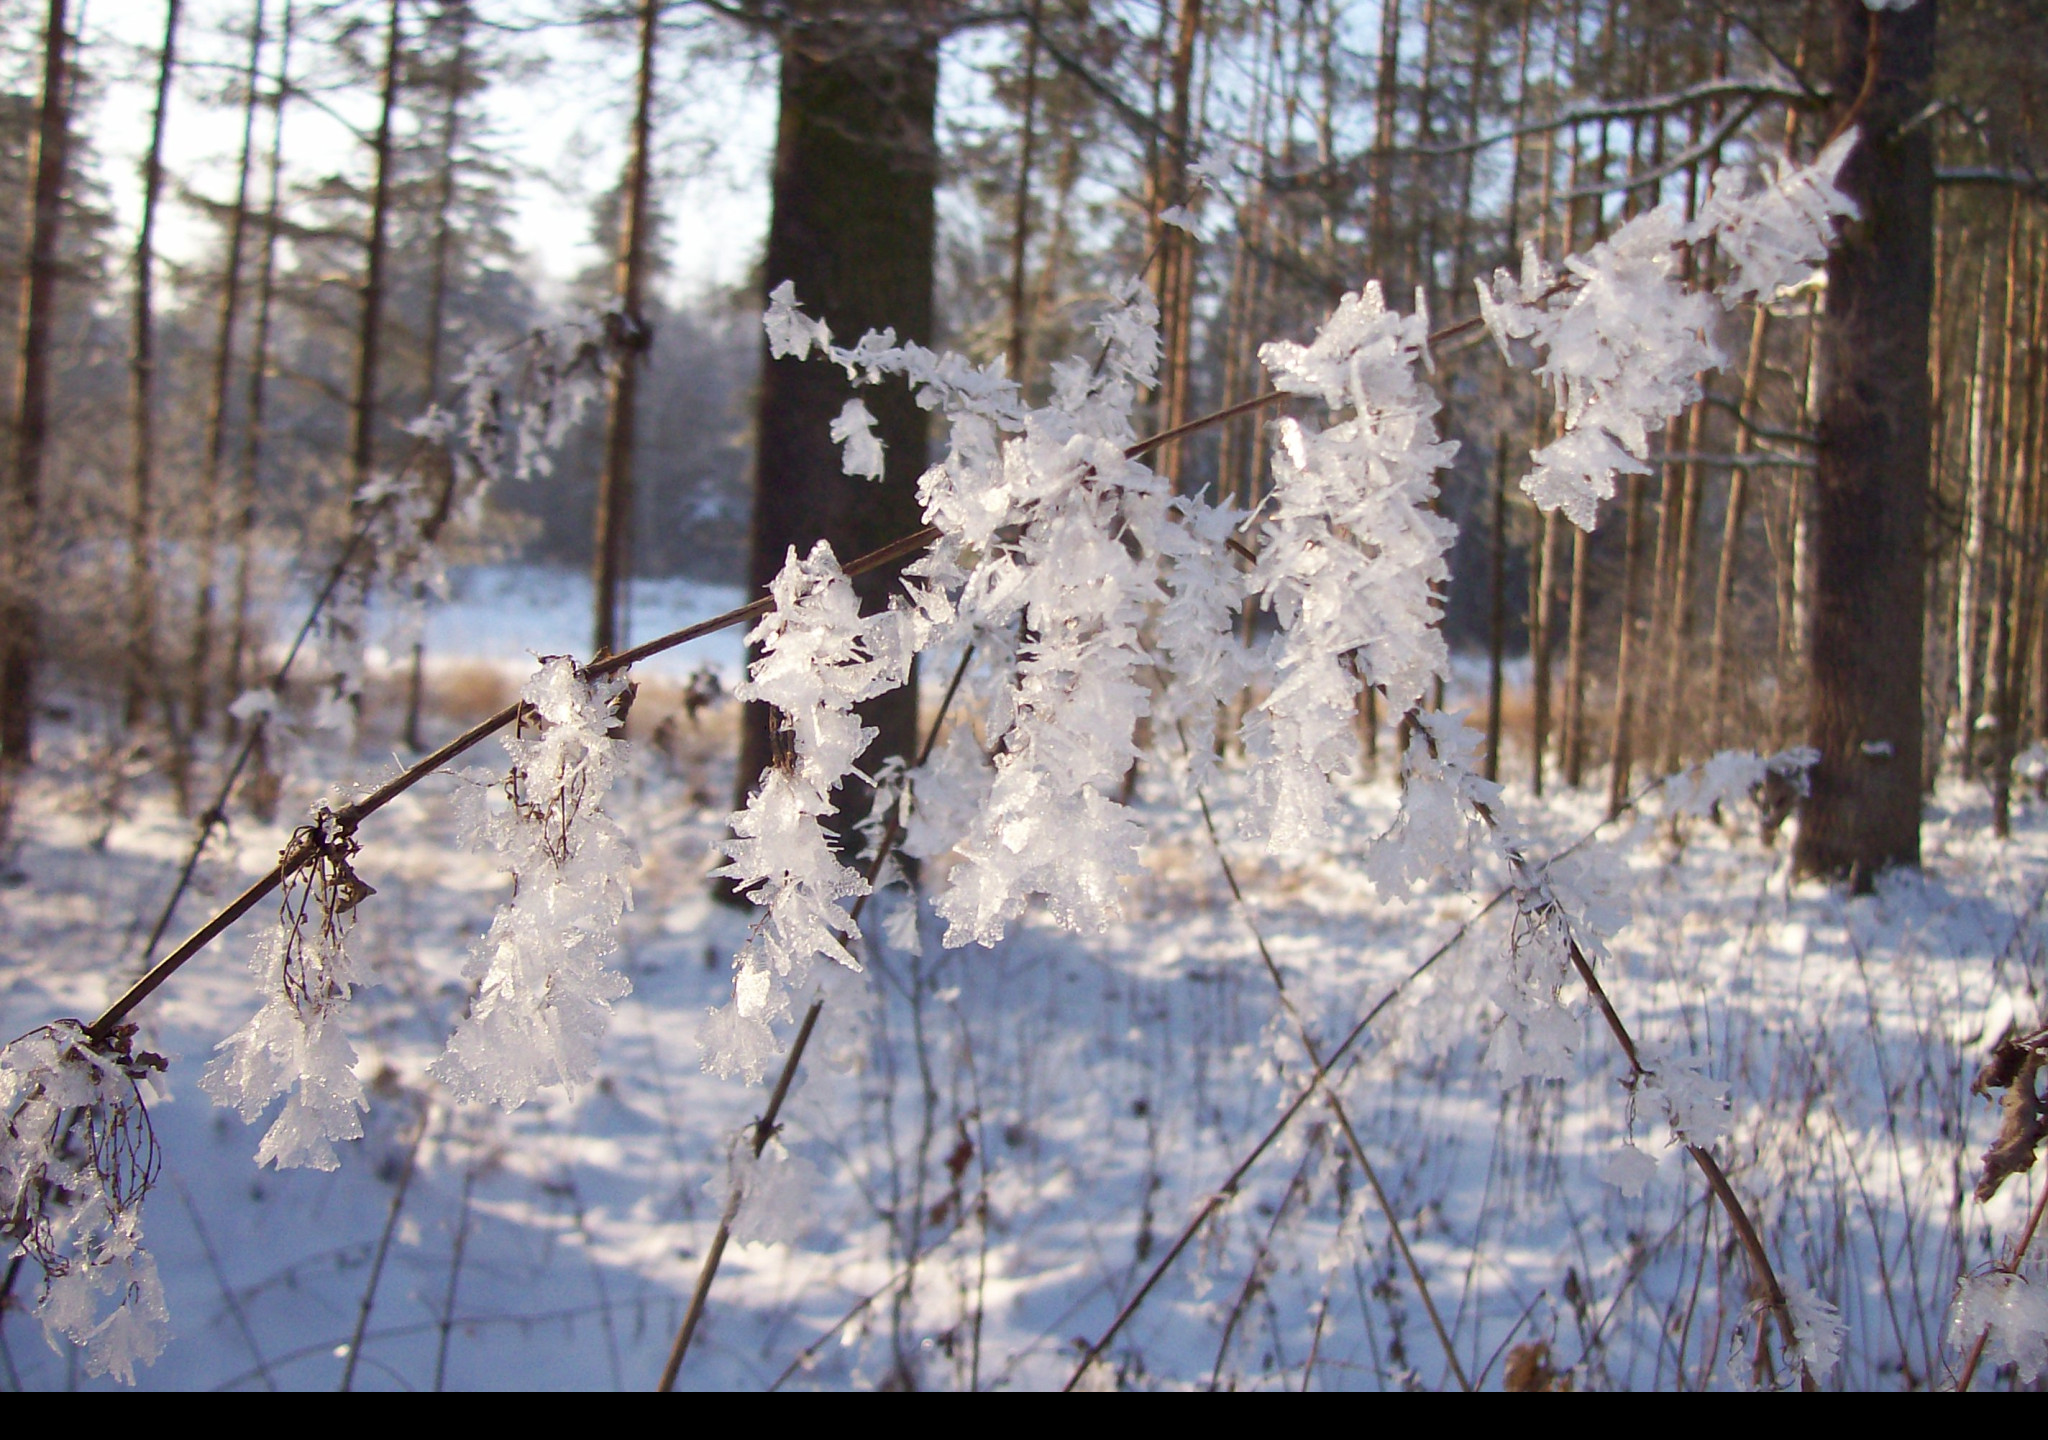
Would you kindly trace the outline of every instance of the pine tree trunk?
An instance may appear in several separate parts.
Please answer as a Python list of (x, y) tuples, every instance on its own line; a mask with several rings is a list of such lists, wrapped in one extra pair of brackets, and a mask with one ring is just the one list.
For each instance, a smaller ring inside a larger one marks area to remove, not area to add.
[[(903, 21), (872, 28), (853, 21), (795, 23), (782, 45), (779, 129), (772, 178), (773, 200), (764, 274), (768, 289), (790, 280), (805, 307), (850, 341), (871, 328), (893, 327), (902, 339), (932, 343), (935, 229), (937, 37), (935, 27), (909, 36)], [(827, 429), (853, 391), (842, 371), (827, 364), (786, 359), (765, 361), (759, 391), (750, 581), (757, 595), (774, 579), (792, 548), (804, 554), (823, 537), (843, 562), (910, 532), (920, 523), (914, 483), (926, 463), (927, 415), (901, 384), (884, 385), (862, 393), (885, 446), (886, 474), (879, 483), (845, 475)], [(864, 722), (879, 732), (861, 766), (870, 771), (882, 758), (915, 754), (917, 709), (915, 675), (907, 686), (860, 707)], [(752, 702), (744, 708), (738, 786), (741, 804), (771, 759), (769, 708)], [(868, 609), (881, 607), (900, 573), (894, 566), (854, 582)], [(843, 797), (841, 814), (856, 819), (867, 809), (864, 793)]]
[(150, 136), (143, 162), (142, 209), (134, 258), (135, 281), (131, 367), (132, 443), (130, 482), (127, 665), (124, 680), (124, 725), (137, 725), (159, 666), (156, 653), (155, 502), (155, 398), (154, 235), (162, 184), (162, 156), (181, 0), (166, 0)]
[[(454, 246), (454, 207), (458, 185), (457, 151), (461, 128), (461, 104), (468, 81), (468, 29), (471, 17), (467, 0), (458, 0), (445, 12), (453, 16), (454, 38), (446, 73), (425, 335), (426, 347), (422, 390), (429, 405), (438, 402), (447, 332), (447, 303)], [(423, 540), (430, 545), (438, 538), (453, 510), (457, 474), (452, 459), (444, 449), (436, 448), (429, 462), (437, 468), (440, 487), (435, 506), (423, 524)], [(408, 748), (416, 752), (424, 749), (420, 727), (424, 700), (424, 640), (415, 638), (410, 658), (404, 739)], [(415, 586), (414, 603), (425, 603), (424, 584)]]
[(1032, 175), (1037, 137), (1037, 100), (1042, 0), (1030, 0), (1024, 46), (1024, 89), (1017, 174), (1013, 192), (1013, 224), (1010, 249), (1010, 270), (1008, 296), (1009, 334), (1006, 350), (1009, 375), (1021, 385), (1024, 381), (1030, 324), (1025, 299)]
[[(1731, 469), (1716, 579), (1710, 650), (1710, 707), (1708, 716), (1710, 743), (1716, 749), (1731, 743), (1735, 727), (1730, 725), (1728, 683), (1735, 574), (1747, 503), (1748, 469), (1739, 463)], [(1733, 450), (1738, 460), (1748, 455), (1753, 447), (1752, 429), (1761, 383), (1769, 316), (1764, 304), (1755, 306)]]
[(1533, 793), (1540, 797), (1544, 792), (1545, 769), (1551, 733), (1552, 692), (1557, 555), (1560, 518), (1557, 510), (1544, 513), (1537, 522), (1537, 542), (1532, 560), (1534, 595), (1529, 627), (1532, 667), (1532, 735), (1531, 776)]
[(352, 398), (351, 466), (352, 496), (360, 494), (372, 476), (375, 459), (383, 309), (393, 171), (392, 158), (393, 127), (400, 76), (400, 0), (391, 0), (388, 14), (379, 119), (373, 139), (374, 177), (358, 325), (357, 370)]
[[(285, 0), (280, 26), (277, 78), (272, 101), (272, 129), (268, 149), (268, 189), (262, 229), (256, 300), (234, 518), (236, 552), (226, 690), (231, 696), (241, 693), (249, 667), (249, 612), (252, 596), (257, 493), (259, 488), (267, 405), (267, 385), (276, 285), (276, 265), (282, 191), (282, 143), (287, 99), (291, 82), (291, 52), (295, 21), (294, 0)], [(228, 721), (228, 738), (235, 736), (238, 722)]]
[(1504, 433), (1497, 438), (1494, 484), (1492, 489), (1488, 557), (1489, 598), (1488, 619), (1488, 688), (1485, 739), (1485, 778), (1496, 781), (1499, 777), (1503, 706), (1503, 667), (1506, 625), (1506, 587), (1505, 578), (1508, 465), (1508, 438)]
[(1637, 636), (1641, 586), (1644, 476), (1633, 474), (1625, 479), (1624, 562), (1611, 734), (1611, 762), (1607, 813), (1610, 818), (1618, 814), (1629, 795), (1633, 754), (1634, 700)]
[(227, 425), (233, 370), (235, 332), (239, 316), (248, 225), (249, 185), (253, 161), (265, 14), (265, 0), (256, 0), (251, 20), (235, 200), (230, 222), (206, 429), (207, 443), (202, 480), (195, 606), (190, 637), (186, 691), (186, 724), (194, 739), (204, 732), (212, 720), (210, 673), (214, 639), (213, 631), (223, 469), (227, 447)]
[(31, 761), (40, 622), (39, 580), (42, 569), (40, 522), (43, 469), (47, 442), (50, 347), (60, 270), (58, 243), (66, 176), (70, 86), (67, 74), (66, 0), (49, 0), (45, 23), (41, 96), (31, 172), (34, 177), (25, 258), (16, 369), (15, 442), (4, 505), (5, 535), (0, 537), (0, 768), (24, 767)]
[(1795, 861), (1803, 872), (1847, 876), (1862, 889), (1882, 868), (1919, 863), (1924, 537), (1929, 458), (1928, 340), (1932, 284), (1933, 138), (1928, 126), (1911, 124), (1927, 103), (1934, 62), (1937, 0), (1923, 0), (1905, 11), (1872, 11), (1859, 0), (1835, 0), (1839, 69), (1835, 91), (1843, 114), (1853, 108), (1862, 133), (1841, 174), (1840, 186), (1861, 208), (1862, 218), (1847, 224), (1828, 264), (1813, 522), (1814, 558), (1809, 739), (1821, 755), (1801, 809)]
[(660, 8), (656, 0), (641, 0), (639, 20), (639, 61), (632, 147), (624, 191), (624, 212), (615, 274), (623, 327), (631, 339), (612, 376), (604, 465), (597, 494), (595, 523), (594, 654), (616, 653), (622, 644), (621, 590), (630, 576), (638, 375), (648, 341), (644, 304), (651, 152), (653, 70)]
[(1687, 696), (1692, 628), (1693, 571), (1703, 487), (1702, 468), (1697, 457), (1703, 452), (1705, 403), (1695, 401), (1687, 418), (1685, 436), (1687, 459), (1683, 465), (1679, 517), (1673, 557), (1665, 674), (1662, 743), (1658, 760), (1659, 774), (1676, 773), (1685, 754), (1686, 726), (1691, 717)]
[(1368, 235), (1368, 272), (1387, 280), (1389, 294), (1399, 293), (1388, 270), (1393, 251), (1393, 151), (1396, 139), (1401, 11), (1401, 0), (1382, 0), (1380, 46), (1375, 76), (1375, 135), (1371, 166), (1372, 205)]
[(1992, 330), (1990, 315), (1991, 260), (1987, 252), (1980, 272), (1973, 364), (1969, 386), (1966, 464), (1968, 477), (1962, 550), (1958, 567), (1956, 611), (1956, 658), (1957, 722), (1964, 773), (1975, 773), (1972, 737), (1980, 704), (1979, 673), (1980, 628), (1988, 538), (1986, 521), (1991, 475), (1987, 418)]
[(1585, 700), (1591, 537), (1574, 525), (1572, 533), (1573, 557), (1568, 622), (1566, 677), (1561, 741), (1563, 778), (1568, 788), (1577, 789), (1582, 782), (1585, 759)]

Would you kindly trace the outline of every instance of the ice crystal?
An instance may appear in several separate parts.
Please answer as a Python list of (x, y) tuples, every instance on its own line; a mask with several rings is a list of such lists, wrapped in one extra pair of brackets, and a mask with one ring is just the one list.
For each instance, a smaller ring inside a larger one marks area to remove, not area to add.
[(617, 923), (632, 901), (628, 878), (639, 857), (602, 802), (625, 760), (626, 742), (614, 734), (626, 682), (620, 675), (593, 680), (566, 657), (551, 657), (524, 684), (521, 697), (527, 709), (516, 732), (502, 741), (513, 764), (489, 789), (479, 782), (494, 778), (473, 771), (464, 824), (471, 840), (494, 849), (515, 880), (514, 898), (499, 907), (466, 972), (479, 983), (475, 999), (431, 1072), (462, 1099), (489, 1100), (509, 1109), (523, 1104), (546, 1084), (578, 1085), (590, 1080), (613, 1003), (631, 991), (630, 982), (603, 962), (617, 947)]
[(1355, 747), (1354, 712), (1361, 685), (1376, 686), (1404, 708), (1447, 666), (1436, 587), (1447, 578), (1446, 556), (1455, 528), (1431, 509), (1438, 471), (1455, 457), (1457, 445), (1438, 439), (1433, 421), (1440, 402), (1415, 374), (1427, 346), (1427, 316), (1403, 317), (1388, 309), (1376, 283), (1345, 297), (1311, 344), (1269, 343), (1260, 352), (1278, 388), (1316, 397), (1349, 417), (1321, 432), (1283, 419), (1274, 460), (1274, 502), (1250, 585), (1277, 617), (1281, 631), (1270, 644), (1273, 689), (1246, 723), (1244, 740), (1253, 765), (1249, 811), (1253, 833), (1280, 849), (1301, 850), (1326, 844), (1331, 834), (1332, 776), (1348, 772)]
[(1785, 1285), (1787, 1308), (1793, 1323), (1798, 1358), (1816, 1382), (1824, 1380), (1838, 1364), (1847, 1331), (1836, 1307), (1810, 1288), (1796, 1284)]
[(730, 863), (718, 871), (764, 910), (735, 960), (734, 998), (712, 1014), (701, 1036), (705, 1069), (758, 1082), (776, 1051), (771, 1022), (789, 1016), (792, 991), (806, 982), (819, 955), (858, 970), (858, 961), (843, 941), (854, 925), (841, 902), (867, 892), (867, 880), (843, 862), (823, 823), (833, 810), (833, 792), (877, 734), (861, 723), (854, 707), (903, 683), (908, 674), (916, 621), (899, 607), (866, 617), (829, 544), (820, 540), (807, 558), (792, 550), (770, 589), (776, 606), (748, 636), (760, 652), (736, 693), (741, 699), (765, 702), (778, 710), (782, 750), (743, 809), (731, 818), (732, 837), (723, 847)]
[(874, 433), (875, 419), (861, 400), (850, 399), (829, 428), (830, 439), (843, 446), (842, 468), (844, 474), (875, 480), (881, 479), (884, 473), (884, 450), (882, 442)]
[(1613, 497), (1617, 473), (1648, 474), (1649, 435), (1700, 396), (1698, 373), (1718, 366), (1724, 357), (1712, 339), (1715, 309), (1710, 297), (1682, 286), (1680, 247), (1692, 236), (1678, 210), (1668, 205), (1639, 215), (1584, 255), (1567, 258), (1563, 277), (1552, 271), (1530, 244), (1519, 279), (1502, 270), (1478, 285), (1482, 313), (1503, 353), (1513, 359), (1518, 340), (1544, 352), (1536, 372), (1554, 392), (1562, 427), (1560, 437), (1533, 454), (1534, 470), (1520, 483), (1543, 510), (1560, 509), (1583, 530), (1594, 527), (1599, 501)]
[(1727, 308), (1751, 301), (1769, 302), (1788, 286), (1803, 280), (1826, 258), (1838, 219), (1856, 217), (1859, 208), (1837, 187), (1839, 172), (1859, 138), (1853, 127), (1831, 142), (1810, 165), (1766, 171), (1759, 188), (1750, 190), (1751, 172), (1732, 165), (1717, 172), (1709, 196), (1691, 229), (1695, 238), (1712, 238), (1731, 274), (1718, 291)]
[(54, 1349), (62, 1339), (84, 1348), (87, 1372), (133, 1383), (135, 1365), (153, 1363), (170, 1337), (163, 1289), (153, 1259), (143, 1247), (141, 1204), (159, 1169), (158, 1150), (137, 1082), (164, 1064), (157, 1056), (131, 1052), (132, 1025), (105, 1041), (94, 1040), (76, 1021), (62, 1021), (31, 1032), (0, 1049), (0, 1237), (11, 1255), (35, 1259), (43, 1276), (34, 1309)]
[(2007, 1364), (2015, 1365), (2020, 1383), (2031, 1385), (2048, 1367), (2048, 1293), (2019, 1275), (1998, 1270), (1964, 1279), (1959, 1288), (1950, 1321), (1950, 1343), (1966, 1356), (1981, 1336), (1985, 1337), (1985, 1356), (1995, 1368)]
[(285, 849), (286, 862), (297, 862), (282, 884), (278, 923), (259, 942), (249, 965), (264, 1001), (254, 1017), (217, 1046), (219, 1056), (203, 1073), (202, 1086), (217, 1103), (236, 1109), (245, 1122), (253, 1122), (281, 1095), (286, 1101), (255, 1152), (258, 1165), (331, 1170), (339, 1165), (333, 1142), (360, 1138), (367, 1099), (354, 1069), (357, 1057), (342, 1022), (357, 980), (346, 942), (360, 901), (371, 893), (351, 867), (357, 848), (351, 828), (324, 804)]

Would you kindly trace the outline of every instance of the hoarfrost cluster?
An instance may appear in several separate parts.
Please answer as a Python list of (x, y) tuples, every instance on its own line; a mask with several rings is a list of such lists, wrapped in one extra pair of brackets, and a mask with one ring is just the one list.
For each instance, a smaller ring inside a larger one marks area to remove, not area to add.
[(10, 1242), (0, 1256), (34, 1259), (43, 1279), (33, 1307), (53, 1348), (63, 1339), (84, 1349), (87, 1372), (132, 1383), (134, 1365), (152, 1363), (170, 1338), (164, 1295), (154, 1260), (143, 1247), (142, 1200), (159, 1173), (159, 1154), (140, 1087), (165, 1063), (157, 1056), (132, 1051), (133, 1026), (122, 1027), (107, 1041), (96, 1041), (76, 1021), (61, 1021), (32, 1032), (0, 1049), (0, 1239)]
[(629, 684), (620, 676), (593, 680), (565, 656), (546, 659), (521, 690), (525, 710), (516, 733), (502, 740), (512, 765), (503, 777), (475, 770), (465, 777), (463, 829), (470, 844), (492, 850), (514, 879), (514, 896), (498, 910), (466, 973), (478, 984), (473, 1002), (432, 1072), (461, 1100), (488, 1100), (510, 1110), (524, 1104), (543, 1086), (559, 1083), (571, 1089), (590, 1080), (613, 1003), (630, 992), (630, 982), (604, 963), (617, 947), (617, 925), (632, 899), (627, 876), (638, 863), (636, 850), (602, 804), (623, 763), (627, 743), (614, 734)]

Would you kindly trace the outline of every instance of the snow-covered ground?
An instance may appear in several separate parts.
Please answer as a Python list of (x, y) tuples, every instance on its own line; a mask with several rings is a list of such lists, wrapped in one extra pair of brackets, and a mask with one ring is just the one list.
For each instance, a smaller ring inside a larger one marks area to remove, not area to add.
[[(1450, 940), (1444, 959), (1400, 991), (1341, 1070), (1344, 1106), (1391, 1197), (1467, 1375), (1497, 1388), (1511, 1348), (1534, 1345), (1579, 1388), (1720, 1388), (1748, 1378), (1749, 1273), (1697, 1174), (1648, 1113), (1634, 1135), (1662, 1163), (1637, 1199), (1601, 1180), (1631, 1121), (1606, 1031), (1587, 1023), (1574, 1080), (1503, 1088), (1483, 1061), (1507, 906), (1476, 919), (1501, 876), (1444, 877), (1394, 902), (1373, 894), (1357, 860), (1396, 802), (1387, 774), (1353, 789), (1346, 845), (1315, 865), (1283, 866), (1231, 841), (1237, 795), (1210, 795), (1249, 909), (1235, 906), (1198, 811), (1148, 770), (1139, 799), (1154, 832), (1148, 875), (1108, 934), (1075, 938), (1034, 919), (993, 950), (941, 951), (928, 913), (917, 952), (877, 938), (869, 974), (838, 976), (789, 1110), (767, 1200), (749, 1206), (681, 1380), (685, 1386), (1055, 1387), (1292, 1096), (1306, 1070), (1252, 938), (1255, 924), (1323, 1045)], [(613, 808), (643, 852), (621, 960), (635, 992), (617, 1007), (597, 1084), (505, 1114), (453, 1107), (426, 1073), (466, 999), (461, 966), (507, 888), (486, 857), (457, 848), (448, 782), (429, 782), (367, 823), (358, 870), (373, 887), (353, 939), (375, 979), (352, 1013), (372, 1102), (367, 1135), (331, 1174), (256, 1170), (257, 1129), (212, 1106), (195, 1082), (211, 1051), (257, 1004), (246, 966), (264, 910), (235, 929), (146, 1007), (144, 1043), (174, 1058), (154, 1119), (165, 1162), (145, 1223), (165, 1278), (176, 1339), (139, 1384), (167, 1388), (321, 1388), (339, 1384), (387, 1226), (391, 1237), (352, 1382), (360, 1388), (651, 1386), (718, 1218), (734, 1141), (766, 1095), (700, 1073), (696, 1028), (725, 994), (747, 917), (708, 900), (704, 878), (730, 795), (729, 705), (689, 719), (657, 677), (633, 714), (636, 759)], [(1634, 815), (1597, 837), (1633, 909), (1606, 978), (1617, 1007), (1647, 1043), (1697, 1057), (1732, 1091), (1734, 1137), (1719, 1148), (1784, 1277), (1837, 1303), (1849, 1330), (1835, 1384), (1890, 1388), (1941, 1382), (1957, 1358), (1943, 1323), (1958, 1272), (1989, 1261), (2032, 1203), (2034, 1176), (2018, 1177), (1987, 1207), (1968, 1196), (1997, 1114), (1968, 1084), (2007, 1019), (2040, 1016), (2048, 810), (2023, 809), (2010, 841), (1994, 840), (1981, 795), (1956, 789), (1929, 811), (1926, 870), (1859, 900), (1787, 877), (1752, 825)], [(1327, 1108), (1308, 1105), (1128, 1323), (1087, 1383), (1170, 1387), (1449, 1388), (1449, 1365)], [(55, 734), (21, 797), (0, 914), (0, 1034), (96, 1011), (138, 966), (139, 933), (166, 891), (190, 829), (146, 781), (109, 807), (106, 765), (83, 736)], [(174, 934), (273, 861), (293, 818), (329, 781), (389, 773), (397, 722), (388, 682), (355, 751), (298, 750), (276, 825), (239, 817)], [(450, 734), (488, 698), (463, 665), (579, 641), (581, 611), (565, 600), (562, 636), (494, 628), (510, 602), (481, 587), (427, 643), (440, 660), (431, 729)], [(31, 1263), (0, 1323), (0, 1386), (102, 1385), (41, 1340)], [(1510, 791), (1545, 851), (1577, 842), (1600, 818), (1591, 792), (1537, 801)], [(677, 598), (635, 634), (695, 617)]]

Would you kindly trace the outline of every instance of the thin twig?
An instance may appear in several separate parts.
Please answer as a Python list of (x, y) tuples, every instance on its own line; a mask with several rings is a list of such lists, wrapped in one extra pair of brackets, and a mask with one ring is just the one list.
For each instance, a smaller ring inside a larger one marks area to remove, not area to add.
[(344, 1370), (338, 1389), (344, 1393), (351, 1390), (369, 1320), (393, 1236), (415, 1171), (418, 1152), (428, 1126), (430, 1107), (423, 1105), (410, 1142), (374, 1255), (347, 1352)]
[[(1479, 910), (1458, 925), (1441, 944), (1382, 995), (1338, 1043), (1252, 1149), (1200, 1206), (1172, 1245), (1100, 1337), (1086, 1351), (1062, 1389), (1071, 1391), (1134, 1315), (1210, 1217), (1235, 1194), (1245, 1175), (1281, 1136), (1338, 1063), (1342, 1061), (1380, 1015), (1414, 983), (1460, 944), (1472, 927), (1516, 892), (1513, 884), (1501, 887)], [(1645, 786), (1552, 858), (1563, 859), (1592, 841), (1602, 830), (1662, 785), (1661, 780)]]
[[(1997, 1268), (2005, 1273), (2016, 1275), (2041, 1224), (2045, 1208), (2048, 1208), (2048, 1183), (2043, 1183), (2011, 1262)], [(1956, 1392), (1964, 1393), (1969, 1390), (1988, 1342), (1991, 1328), (1988, 1324), (1975, 1340), (1956, 1385)]]
[[(1459, 1389), (1470, 1393), (1474, 1389), (1456, 1354), (1454, 1343), (1442, 1320), (1425, 1279), (1407, 1243), (1395, 1210), (1336, 1090), (1328, 1089), (1324, 1095), (1354, 1157), (1359, 1163), (1390, 1230), (1391, 1236), (1415, 1286)], [(1323, 1067), (1318, 1048), (1305, 1019), (1289, 994), (1282, 974), (1272, 956), (1221, 843), (1205, 793), (1198, 789), (1197, 796), (1207, 833), (1240, 913), (1252, 935), (1265, 969), (1309, 1059), (1320, 1071)]]
[[(729, 1240), (743, 1194), (742, 1186), (733, 1186), (656, 1390), (660, 1393), (669, 1393), (692, 1341)], [(809, 1005), (777, 1080), (768, 1107), (754, 1127), (752, 1150), (757, 1161), (776, 1129), (779, 1114), (821, 1012), (825, 1000), (821, 993)], [(949, 710), (975, 653), (971, 644), (965, 648), (924, 739), (916, 763), (920, 768), (929, 760)], [(901, 835), (900, 805), (892, 810), (887, 826), (867, 871), (867, 889), (854, 899), (849, 918), (856, 928), (874, 882)]]

